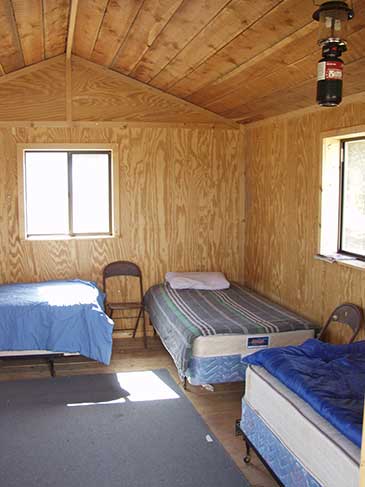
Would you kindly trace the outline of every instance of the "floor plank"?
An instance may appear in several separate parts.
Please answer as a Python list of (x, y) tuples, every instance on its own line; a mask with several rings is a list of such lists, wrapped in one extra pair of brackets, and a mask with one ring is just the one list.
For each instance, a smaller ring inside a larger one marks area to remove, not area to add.
[[(234, 436), (234, 428), (235, 420), (240, 417), (241, 409), (241, 399), (243, 392), (243, 385), (238, 383), (216, 385), (214, 393), (202, 388), (189, 385), (185, 394), (192, 402), (197, 410), (237, 464), (253, 487), (276, 487), (277, 485), (265, 468), (254, 454), (250, 465), (245, 465), (242, 460), (244, 451), (242, 438)], [(141, 339), (114, 339), (113, 353), (110, 366), (105, 366), (82, 357), (67, 357), (56, 359), (56, 376), (120, 372), (127, 371), (148, 370), (160, 368), (168, 369), (172, 377), (182, 386), (175, 367), (169, 355), (165, 350), (157, 337), (149, 337), (148, 349), (145, 350)], [(48, 365), (41, 359), (28, 358), (23, 360), (0, 361), (0, 380), (13, 380), (42, 378), (49, 377)]]

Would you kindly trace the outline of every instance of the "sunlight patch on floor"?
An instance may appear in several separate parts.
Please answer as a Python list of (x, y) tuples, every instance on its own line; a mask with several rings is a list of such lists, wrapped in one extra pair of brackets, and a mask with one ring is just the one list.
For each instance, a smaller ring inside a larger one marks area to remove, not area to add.
[(179, 395), (172, 389), (152, 371), (142, 371), (140, 372), (135, 372), (117, 373), (118, 381), (121, 387), (129, 393), (127, 400), (132, 402), (161, 400), (178, 399)]
[(94, 402), (72, 403), (67, 404), (68, 407), (90, 406), (99, 405), (112, 405), (126, 403), (127, 401), (134, 402), (178, 399), (180, 396), (172, 389), (152, 371), (142, 371), (140, 372), (124, 372), (115, 374), (119, 384), (123, 392), (123, 396), (114, 400)]

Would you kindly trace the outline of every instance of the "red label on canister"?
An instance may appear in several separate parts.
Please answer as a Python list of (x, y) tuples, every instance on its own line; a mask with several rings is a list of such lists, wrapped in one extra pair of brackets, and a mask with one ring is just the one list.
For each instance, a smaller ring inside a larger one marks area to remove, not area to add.
[(317, 81), (325, 80), (342, 80), (343, 76), (343, 63), (339, 61), (322, 61), (318, 63)]

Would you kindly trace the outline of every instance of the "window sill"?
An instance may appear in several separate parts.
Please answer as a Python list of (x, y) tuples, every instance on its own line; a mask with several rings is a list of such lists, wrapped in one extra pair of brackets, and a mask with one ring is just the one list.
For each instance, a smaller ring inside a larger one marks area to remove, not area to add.
[(66, 236), (58, 235), (36, 236), (22, 238), (21, 240), (28, 242), (43, 241), (67, 241), (84, 240), (88, 240), (113, 239), (118, 237), (117, 233), (112, 235), (98, 235), (76, 236), (70, 236), (64, 235)]
[(360, 260), (349, 256), (345, 256), (340, 254), (330, 255), (324, 255), (318, 254), (314, 256), (315, 259), (332, 264), (339, 264), (339, 265), (353, 268), (361, 270), (364, 269), (365, 271), (365, 261)]

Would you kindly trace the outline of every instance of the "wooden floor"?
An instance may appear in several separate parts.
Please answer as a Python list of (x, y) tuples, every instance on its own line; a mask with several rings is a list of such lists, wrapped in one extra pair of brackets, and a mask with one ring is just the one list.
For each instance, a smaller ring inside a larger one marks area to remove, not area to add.
[[(236, 419), (240, 417), (241, 409), (241, 400), (243, 392), (243, 385), (239, 383), (216, 386), (213, 393), (200, 387), (188, 386), (189, 390), (185, 392), (212, 431), (221, 442), (242, 471), (253, 487), (274, 487), (278, 485), (270, 476), (255, 455), (250, 465), (245, 465), (242, 460), (244, 451), (242, 438), (234, 436), (234, 424)], [(150, 370), (160, 368), (167, 368), (175, 381), (180, 383), (174, 364), (157, 337), (150, 337), (148, 349), (144, 350), (142, 341), (138, 339), (114, 339), (113, 353), (111, 363), (108, 367), (80, 357), (59, 358), (56, 362), (56, 372), (57, 376), (117, 372), (137, 370)], [(38, 359), (28, 359), (24, 360), (0, 361), (0, 380), (11, 380), (49, 377), (48, 367)]]

